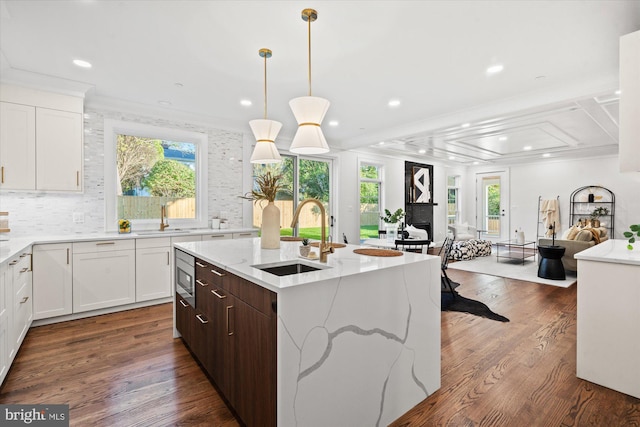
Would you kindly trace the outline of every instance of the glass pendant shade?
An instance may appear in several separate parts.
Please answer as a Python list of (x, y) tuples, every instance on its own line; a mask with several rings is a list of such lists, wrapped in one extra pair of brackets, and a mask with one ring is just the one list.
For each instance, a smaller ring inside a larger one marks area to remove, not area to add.
[(301, 154), (320, 154), (329, 152), (330, 149), (324, 136), (320, 126), (329, 107), (330, 102), (323, 98), (308, 96), (304, 96), (290, 100), (289, 104), (298, 123), (298, 128), (292, 142), (290, 149), (291, 152)]
[(249, 122), (252, 131), (257, 142), (252, 153), (250, 160), (251, 163), (267, 164), (268, 163), (277, 163), (282, 161), (281, 157), (276, 147), (275, 140), (279, 132), (282, 127), (282, 123), (273, 120), (263, 119), (257, 119)]

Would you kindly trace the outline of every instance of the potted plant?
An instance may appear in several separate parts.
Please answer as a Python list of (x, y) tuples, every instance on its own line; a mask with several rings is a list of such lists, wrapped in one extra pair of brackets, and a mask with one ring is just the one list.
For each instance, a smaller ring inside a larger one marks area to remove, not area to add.
[(599, 206), (601, 207), (596, 207), (593, 211), (590, 216), (591, 218), (591, 223), (592, 227), (600, 227), (600, 222), (599, 217), (604, 216), (609, 214), (609, 210), (607, 207)]
[(387, 209), (385, 209), (385, 216), (380, 217), (385, 223), (385, 225), (387, 240), (395, 240), (397, 232), (397, 224), (405, 215), (405, 213), (401, 207), (392, 213)]
[(131, 232), (131, 228), (130, 221), (126, 219), (120, 219), (118, 222), (118, 233), (123, 234), (129, 233)]
[(636, 236), (640, 238), (640, 224), (633, 224), (635, 225), (630, 225), (630, 230), (632, 231), (627, 231), (623, 232), (624, 238), (628, 238), (628, 242), (627, 249), (629, 250), (633, 250), (633, 247), (634, 248), (632, 244), (636, 242), (635, 238)]
[(242, 198), (251, 200), (255, 203), (266, 200), (268, 205), (263, 208), (262, 216), (261, 233), (261, 247), (264, 249), (278, 249), (280, 246), (280, 210), (274, 203), (277, 194), (283, 187), (280, 182), (282, 175), (273, 173), (269, 170), (255, 179), (255, 188)]
[(310, 252), (311, 248), (309, 245), (309, 239), (307, 238), (303, 238), (302, 243), (302, 244), (299, 249), (300, 249), (300, 255), (304, 257), (308, 257)]

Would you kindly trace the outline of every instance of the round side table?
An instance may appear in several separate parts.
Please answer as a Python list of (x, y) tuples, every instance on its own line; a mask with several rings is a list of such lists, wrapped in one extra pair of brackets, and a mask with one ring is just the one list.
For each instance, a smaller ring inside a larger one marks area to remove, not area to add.
[(537, 277), (554, 280), (564, 280), (566, 277), (564, 267), (561, 260), (565, 252), (566, 248), (561, 246), (550, 246), (552, 245), (544, 246), (538, 246), (540, 260)]

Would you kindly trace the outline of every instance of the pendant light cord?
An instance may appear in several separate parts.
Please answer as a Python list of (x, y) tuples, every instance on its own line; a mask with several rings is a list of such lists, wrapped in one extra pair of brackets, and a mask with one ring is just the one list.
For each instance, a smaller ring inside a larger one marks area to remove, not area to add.
[(308, 23), (308, 70), (309, 92), (309, 96), (312, 96), (311, 79), (311, 24), (312, 20), (310, 16), (307, 21)]
[(264, 57), (264, 118), (266, 121), (267, 117), (267, 61), (268, 55), (265, 54)]

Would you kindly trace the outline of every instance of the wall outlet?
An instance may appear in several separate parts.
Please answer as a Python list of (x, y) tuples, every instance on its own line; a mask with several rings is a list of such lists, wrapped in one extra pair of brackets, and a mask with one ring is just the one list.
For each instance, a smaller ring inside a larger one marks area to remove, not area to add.
[(74, 212), (72, 216), (74, 224), (83, 224), (84, 222), (84, 213), (82, 212)]

